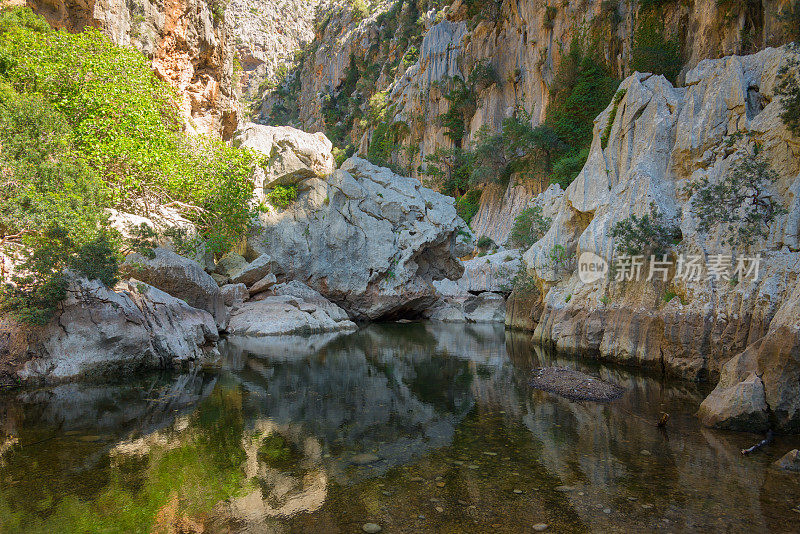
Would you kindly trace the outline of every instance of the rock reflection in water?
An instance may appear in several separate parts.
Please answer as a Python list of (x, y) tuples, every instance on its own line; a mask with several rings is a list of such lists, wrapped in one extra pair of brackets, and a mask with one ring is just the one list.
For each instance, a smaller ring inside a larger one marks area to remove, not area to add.
[[(0, 531), (108, 531), (195, 530), (237, 532), (355, 532), (366, 522), (380, 523), (386, 531), (525, 532), (535, 523), (549, 523), (551, 531), (577, 532), (794, 530), (800, 498), (800, 477), (776, 471), (769, 463), (799, 442), (785, 437), (756, 457), (744, 458), (737, 451), (757, 438), (702, 429), (692, 415), (704, 393), (691, 383), (671, 382), (548, 352), (532, 345), (528, 336), (487, 325), (412, 324), (372, 325), (355, 333), (272, 339), (230, 338), (222, 347), (226, 362), (223, 369), (199, 374), (163, 376), (121, 385), (67, 385), (0, 396)], [(625, 395), (611, 404), (573, 402), (527, 387), (532, 368), (546, 365), (574, 367), (625, 387)], [(654, 425), (663, 410), (673, 415), (665, 432)]]

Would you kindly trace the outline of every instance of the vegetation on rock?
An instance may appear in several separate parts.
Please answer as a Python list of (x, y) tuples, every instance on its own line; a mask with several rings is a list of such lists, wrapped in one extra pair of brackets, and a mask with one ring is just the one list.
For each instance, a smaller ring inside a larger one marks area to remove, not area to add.
[(640, 217), (634, 214), (618, 222), (613, 226), (611, 234), (615, 241), (615, 250), (617, 254), (628, 256), (642, 255), (646, 257), (652, 255), (660, 257), (667, 253), (671, 247), (679, 241), (681, 236), (679, 228), (673, 224), (656, 208), (655, 204), (651, 204), (649, 213)]
[(516, 218), (509, 237), (509, 241), (512, 246), (522, 248), (528, 248), (541, 239), (550, 227), (552, 220), (548, 217), (543, 216), (541, 205), (524, 208)]
[[(46, 322), (63, 293), (55, 289), (63, 286), (62, 272), (66, 267), (107, 283), (114, 279), (120, 239), (107, 229), (104, 208), (112, 207), (131, 212), (147, 211), (147, 206), (170, 203), (185, 209), (185, 215), (197, 225), (199, 236), (215, 254), (222, 254), (242, 238), (249, 224), (253, 155), (211, 139), (187, 139), (180, 129), (174, 93), (152, 73), (148, 60), (139, 52), (113, 45), (109, 39), (92, 28), (76, 35), (52, 30), (45, 21), (23, 7), (0, 12), (0, 164), (3, 176), (0, 201), (0, 240), (22, 255), (22, 263), (13, 280), (6, 281), (2, 294), (3, 307), (16, 311), (24, 320)], [(92, 265), (102, 265), (101, 273)]]

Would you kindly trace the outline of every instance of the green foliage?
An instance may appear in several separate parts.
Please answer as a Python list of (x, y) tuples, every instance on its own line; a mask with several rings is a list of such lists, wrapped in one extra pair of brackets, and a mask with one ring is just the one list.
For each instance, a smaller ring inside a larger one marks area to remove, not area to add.
[(659, 257), (667, 253), (671, 246), (680, 240), (681, 236), (680, 229), (665, 219), (663, 214), (658, 211), (655, 205), (651, 204), (649, 214), (639, 217), (634, 214), (616, 223), (612, 229), (612, 236), (615, 240), (615, 250), (617, 254), (630, 256), (639, 255), (655, 255)]
[(556, 183), (560, 185), (562, 189), (566, 189), (578, 175), (588, 159), (589, 149), (588, 147), (566, 155), (561, 157), (553, 165), (553, 170), (551, 180), (552, 183)]
[(470, 187), (470, 178), (472, 171), (472, 154), (457, 147), (452, 149), (438, 148), (431, 154), (426, 155), (424, 159), (425, 167), (420, 166), (420, 173), (431, 177), (433, 183), (428, 183), (428, 185), (436, 187), (443, 193), (455, 197), (459, 197), (468, 191)]
[(547, 29), (553, 29), (556, 17), (558, 12), (556, 6), (547, 6), (545, 10), (545, 15), (543, 25)]
[(449, 102), (448, 110), (439, 117), (440, 125), (446, 129), (446, 134), (456, 146), (460, 147), (466, 132), (466, 125), (472, 118), (476, 110), (478, 93), (486, 89), (499, 81), (496, 71), (489, 63), (483, 62), (475, 65), (467, 79), (456, 77), (450, 79), (451, 89), (442, 96)]
[(353, 18), (357, 21), (361, 20), (365, 18), (369, 15), (369, 7), (366, 0), (350, 0), (351, 11)]
[(559, 273), (572, 269), (574, 264), (575, 256), (574, 252), (570, 253), (563, 245), (558, 244), (553, 246), (547, 256), (549, 266), (554, 272)]
[[(775, 93), (781, 96), (780, 102), (781, 108), (780, 116), (782, 121), (792, 133), (795, 137), (800, 137), (800, 83), (798, 83), (798, 71), (800, 64), (796, 55), (792, 55), (787, 59), (787, 63), (779, 70)], [(797, 51), (797, 45), (792, 46), (793, 51)]]
[(609, 104), (620, 82), (611, 76), (604, 68), (602, 59), (592, 50), (585, 52), (578, 42), (574, 41), (559, 67), (551, 95), (551, 102), (548, 106), (546, 122), (552, 127), (558, 137), (567, 148), (565, 152), (572, 152), (589, 146), (592, 138), (594, 118)]
[(24, 239), (23, 259), (11, 281), (4, 284), (0, 293), (0, 307), (13, 313), (22, 321), (38, 325), (46, 324), (55, 313), (57, 304), (66, 297), (67, 278), (63, 272), (68, 269), (91, 280), (98, 280), (110, 286), (116, 283), (119, 260), (114, 236), (105, 231), (98, 231), (96, 235), (82, 243), (77, 241), (70, 231), (58, 226), (53, 226), (39, 233), (26, 235)]
[(682, 61), (680, 55), (680, 46), (677, 38), (667, 39), (664, 34), (664, 21), (660, 11), (648, 13), (643, 13), (634, 31), (634, 35), (632, 51), (632, 69), (641, 72), (650, 72), (663, 75), (674, 84), (682, 66)]
[(482, 250), (486, 250), (491, 248), (495, 246), (494, 242), (489, 236), (483, 235), (477, 240), (476, 245), (478, 249)]
[(403, 57), (402, 62), (404, 68), (407, 68), (414, 64), (418, 61), (419, 57), (419, 50), (414, 46), (410, 46), (406, 51)]
[(513, 246), (527, 249), (540, 239), (548, 230), (552, 222), (551, 218), (543, 216), (541, 206), (536, 205), (523, 209), (516, 218), (509, 237), (510, 242)]
[(626, 89), (621, 89), (616, 92), (612, 101), (612, 109), (609, 115), (606, 126), (601, 136), (601, 145), (604, 150), (607, 146), (612, 126), (617, 114), (619, 104), (626, 92)]
[(296, 185), (286, 186), (278, 185), (266, 195), (267, 200), (274, 206), (283, 209), (288, 208), (297, 198), (298, 191)]
[(712, 183), (705, 177), (690, 183), (685, 190), (687, 194), (692, 195), (691, 204), (692, 213), (697, 217), (699, 230), (706, 232), (713, 228), (721, 225), (727, 233), (722, 242), (734, 246), (750, 247), (758, 238), (767, 237), (772, 221), (787, 211), (773, 195), (771, 191), (778, 179), (778, 174), (770, 165), (756, 145), (752, 154), (746, 153), (734, 163), (729, 171), (719, 183)]
[[(106, 206), (134, 212), (140, 206), (172, 201), (185, 209), (184, 215), (196, 224), (200, 235), (218, 255), (233, 246), (245, 234), (251, 215), (248, 208), (251, 192), (252, 154), (212, 140), (188, 140), (181, 131), (173, 92), (153, 74), (149, 60), (136, 50), (114, 46), (107, 37), (92, 29), (76, 34), (54, 31), (30, 10), (18, 8), (0, 11), (0, 155), (0, 240), (22, 247), (25, 260), (16, 289), (7, 283), (3, 292), (5, 306), (39, 323), (51, 312), (61, 271), (68, 268), (106, 283), (113, 283), (119, 243), (116, 237), (104, 232)], [(60, 235), (56, 243), (48, 243), (44, 236)]]
[(481, 191), (477, 190), (470, 190), (456, 200), (456, 209), (458, 216), (460, 216), (468, 225), (479, 209), (479, 204), (481, 195)]

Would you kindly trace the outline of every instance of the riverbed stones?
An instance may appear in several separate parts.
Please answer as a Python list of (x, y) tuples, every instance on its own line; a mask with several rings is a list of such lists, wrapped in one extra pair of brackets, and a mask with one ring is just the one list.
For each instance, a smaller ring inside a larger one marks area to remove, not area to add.
[(227, 327), (229, 316), (219, 285), (211, 276), (206, 273), (200, 264), (166, 249), (160, 247), (153, 250), (152, 258), (136, 253), (130, 254), (125, 260), (120, 270), (127, 276), (135, 278), (160, 289), (172, 296), (184, 300), (189, 306), (208, 311), (214, 318), (219, 329), (223, 330)]
[(382, 527), (379, 525), (375, 523), (365, 523), (362, 527), (362, 531), (368, 534), (376, 534), (382, 531)]
[(800, 472), (800, 450), (794, 449), (787, 453), (774, 463), (775, 465), (781, 469), (788, 471)]
[(561, 367), (546, 367), (533, 370), (530, 384), (534, 388), (556, 394), (571, 400), (588, 400), (598, 402), (606, 402), (616, 399), (624, 393), (624, 389), (620, 386), (578, 371)]
[(273, 273), (269, 273), (259, 280), (252, 285), (250, 289), (250, 292), (253, 296), (269, 289), (277, 283), (277, 276)]
[(378, 456), (371, 453), (361, 453), (353, 456), (350, 460), (352, 464), (357, 465), (368, 465), (376, 462), (380, 460)]

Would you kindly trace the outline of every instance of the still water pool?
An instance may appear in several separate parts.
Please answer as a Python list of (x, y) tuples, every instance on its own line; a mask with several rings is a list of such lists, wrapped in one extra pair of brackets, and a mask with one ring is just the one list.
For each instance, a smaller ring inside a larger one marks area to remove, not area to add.
[[(761, 437), (703, 429), (692, 416), (705, 392), (692, 383), (671, 381), (544, 351), (530, 342), (528, 335), (492, 327), (414, 323), (373, 325), (349, 335), (226, 341), (222, 368), (185, 374), (163, 374), (117, 384), (72, 384), (0, 394), (0, 532), (173, 532), (358, 533), (366, 523), (376, 523), (385, 532), (467, 532), (522, 533), (547, 525), (546, 532), (800, 532), (800, 476), (779, 471), (770, 464), (788, 450), (800, 446), (800, 439), (785, 437), (748, 458), (738, 452)], [(531, 369), (545, 365), (563, 365), (594, 374), (625, 387), (624, 397), (609, 404), (571, 401), (528, 387)], [(672, 414), (665, 432), (654, 425), (662, 411)]]

